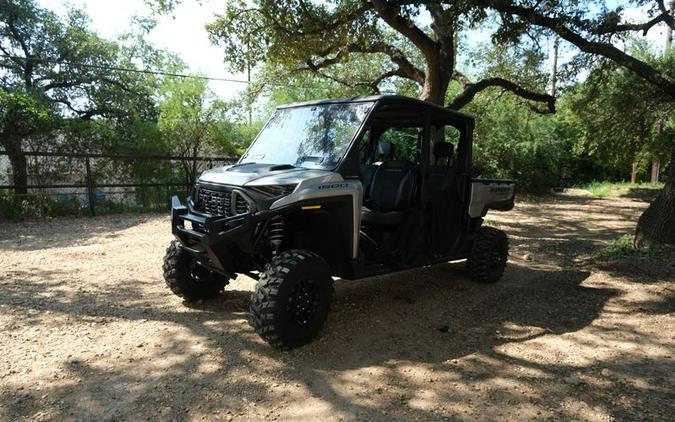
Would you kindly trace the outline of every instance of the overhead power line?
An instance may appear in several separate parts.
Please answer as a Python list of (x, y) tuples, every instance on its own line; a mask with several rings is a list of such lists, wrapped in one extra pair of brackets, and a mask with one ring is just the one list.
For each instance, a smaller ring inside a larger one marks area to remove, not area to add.
[(250, 81), (231, 78), (215, 77), (199, 75), (194, 75), (146, 69), (140, 69), (116, 66), (91, 64), (64, 60), (33, 58), (27, 59), (26, 57), (9, 55), (5, 54), (0, 54), (0, 57), (7, 58), (13, 60), (32, 60), (37, 62), (68, 65), (101, 70), (106, 70), (127, 72), (147, 74), (162, 76), (167, 76), (183, 78), (192, 78), (225, 82), (249, 84)]
[[(252, 84), (249, 80), (198, 75), (192, 75), (188, 74), (147, 69), (141, 69), (117, 66), (91, 64), (65, 60), (46, 59), (33, 57), (29, 59), (36, 62), (76, 66), (86, 68), (110, 71), (116, 71), (136, 73), (183, 78), (193, 78), (212, 81), (223, 82), (247, 84)], [(280, 87), (286, 87), (300, 89), (312, 89), (325, 90), (325, 88), (314, 86), (305, 86), (283, 83), (274, 83), (270, 82), (265, 85)], [(29, 60), (25, 57), (5, 54), (0, 54), (0, 56), (12, 60)]]

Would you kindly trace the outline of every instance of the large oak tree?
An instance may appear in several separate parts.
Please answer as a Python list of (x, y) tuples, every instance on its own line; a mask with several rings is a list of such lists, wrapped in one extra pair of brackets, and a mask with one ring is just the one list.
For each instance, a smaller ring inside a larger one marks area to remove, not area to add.
[[(315, 3), (303, 0), (257, 0), (252, 3), (230, 2), (224, 15), (209, 27), (213, 39), (224, 47), (233, 67), (241, 69), (259, 61), (269, 61), (282, 64), (294, 71), (307, 70), (314, 72), (349, 61), (351, 54), (377, 54), (387, 56), (391, 63), (373, 82), (374, 86), (391, 77), (405, 78), (418, 84), (421, 99), (459, 109), (466, 105), (481, 91), (493, 87), (509, 91), (525, 99), (546, 104), (545, 111), (554, 111), (556, 98), (498, 74), (473, 82), (457, 70), (458, 40), (461, 32), (470, 28), (487, 28), (496, 21), (496, 30), (491, 39), (504, 46), (517, 45), (529, 37), (536, 40), (539, 30), (555, 35), (578, 49), (582, 59), (602, 58), (625, 68), (649, 83), (669, 101), (675, 100), (675, 75), (633, 56), (616, 44), (628, 34), (639, 32), (645, 34), (660, 24), (674, 28), (673, 3), (666, 5), (663, 0), (635, 0), (632, 5), (642, 7), (648, 17), (644, 22), (629, 22), (624, 19), (623, 6), (608, 8), (603, 1), (553, 0), (402, 1), (358, 0)], [(667, 185), (638, 222), (636, 244), (652, 241), (675, 243), (675, 164), (671, 164)], [(455, 97), (445, 101), (451, 81), (457, 81), (464, 88)], [(420, 26), (421, 14), (428, 14), (430, 21), (428, 27)], [(673, 158), (670, 162), (675, 163), (675, 145), (671, 145)]]
[[(315, 3), (303, 0), (270, 1), (256, 0), (251, 7), (243, 3), (230, 3), (226, 12), (210, 28), (213, 38), (224, 46), (235, 65), (265, 60), (284, 62), (304, 61), (308, 69), (314, 71), (348, 60), (350, 53), (374, 53), (387, 55), (394, 65), (375, 79), (376, 84), (390, 77), (403, 77), (421, 85), (420, 98), (439, 103), (444, 102), (450, 81), (455, 80), (465, 88), (448, 103), (448, 107), (461, 108), (473, 99), (477, 93), (491, 87), (499, 87), (529, 100), (545, 103), (547, 111), (554, 111), (555, 98), (497, 75), (473, 83), (457, 71), (458, 34), (461, 30), (473, 27), (496, 15), (498, 28), (492, 39), (500, 43), (518, 43), (527, 37), (537, 39), (537, 31), (543, 31), (556, 36), (578, 49), (582, 60), (603, 58), (629, 70), (650, 84), (668, 102), (675, 101), (675, 76), (670, 68), (659, 68), (627, 53), (617, 42), (628, 35), (637, 33), (646, 34), (659, 25), (666, 25), (670, 37), (675, 26), (675, 0), (632, 0), (609, 8), (603, 0), (469, 0), (405, 1), (355, 0)], [(675, 244), (675, 140), (670, 138), (672, 155), (670, 169), (665, 187), (639, 220), (636, 233), (636, 245), (652, 242), (665, 242)], [(639, 7), (648, 15), (643, 22), (628, 21), (623, 12), (627, 6)], [(431, 14), (430, 28), (421, 28), (416, 18), (423, 10)], [(390, 42), (389, 31), (383, 31), (383, 27), (393, 31), (396, 38), (414, 46), (416, 51), (405, 50), (400, 42)], [(156, 0), (161, 7), (169, 8), (181, 0)], [(422, 62), (414, 60), (421, 55)]]
[(24, 152), (27, 138), (50, 128), (56, 118), (72, 118), (86, 120), (102, 116), (111, 121), (132, 118), (144, 119), (156, 112), (150, 95), (152, 75), (129, 72), (117, 72), (112, 69), (133, 67), (142, 51), (127, 49), (118, 43), (103, 39), (90, 29), (88, 17), (80, 11), (72, 10), (67, 17), (63, 18), (37, 5), (34, 0), (0, 0), (0, 109), (0, 144), (8, 154), (12, 166), (15, 194), (26, 194), (28, 182), (27, 161)]
[(348, 63), (354, 55), (375, 55), (387, 57), (389, 63), (370, 82), (374, 88), (390, 78), (402, 78), (419, 85), (419, 98), (439, 104), (445, 104), (449, 86), (454, 80), (464, 89), (448, 102), (448, 106), (458, 109), (469, 103), (477, 93), (492, 87), (510, 91), (527, 100), (542, 103), (541, 111), (554, 111), (554, 98), (544, 92), (542, 87), (496, 75), (475, 81), (458, 71), (458, 56), (461, 33), (484, 24), (487, 28), (490, 18), (483, 7), (477, 7), (472, 1), (458, 1), (446, 6), (440, 2), (352, 1), (316, 2), (292, 0), (279, 1), (257, 0), (251, 5), (247, 2), (229, 2), (225, 13), (209, 26), (212, 39), (224, 47), (229, 64), (237, 71), (262, 61), (280, 64), (293, 72), (303, 71), (320, 72), (324, 69)]

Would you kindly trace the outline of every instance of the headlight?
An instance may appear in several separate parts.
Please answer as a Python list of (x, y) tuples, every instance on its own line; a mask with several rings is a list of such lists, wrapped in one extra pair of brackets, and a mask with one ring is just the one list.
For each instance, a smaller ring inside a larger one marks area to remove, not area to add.
[(292, 185), (272, 185), (256, 186), (251, 188), (271, 197), (277, 197), (287, 195), (293, 192), (297, 186), (297, 183)]

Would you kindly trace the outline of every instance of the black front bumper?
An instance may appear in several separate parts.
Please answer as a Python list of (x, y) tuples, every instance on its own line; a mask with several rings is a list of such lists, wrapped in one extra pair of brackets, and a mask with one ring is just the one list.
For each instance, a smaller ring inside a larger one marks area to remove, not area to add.
[(207, 255), (216, 267), (225, 270), (216, 250), (237, 242), (252, 239), (256, 226), (264, 217), (265, 212), (249, 213), (228, 217), (220, 216), (206, 216), (195, 211), (190, 200), (186, 206), (181, 203), (176, 195), (172, 199), (171, 219), (172, 223), (172, 233), (180, 242), (183, 248), (190, 253), (197, 255)]

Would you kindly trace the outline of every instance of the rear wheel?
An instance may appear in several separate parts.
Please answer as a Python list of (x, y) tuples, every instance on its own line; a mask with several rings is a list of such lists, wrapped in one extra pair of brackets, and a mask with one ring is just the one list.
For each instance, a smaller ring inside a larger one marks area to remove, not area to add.
[(482, 227), (473, 244), (471, 255), (467, 262), (467, 267), (471, 278), (475, 281), (481, 283), (495, 283), (501, 278), (505, 269), (508, 257), (508, 240), (507, 236), (503, 231), (489, 227)]
[(218, 295), (224, 288), (229, 280), (226, 277), (211, 270), (201, 264), (198, 257), (193, 256), (184, 250), (176, 241), (172, 241), (167, 250), (164, 258), (163, 273), (166, 284), (172, 292), (178, 296), (190, 301), (209, 299)]
[(251, 324), (262, 338), (274, 347), (286, 349), (300, 346), (309, 342), (318, 334), (328, 316), (333, 290), (333, 284), (329, 267), (325, 260), (315, 253), (304, 250), (289, 250), (274, 257), (261, 276), (252, 295), (250, 308), (251, 316)]

